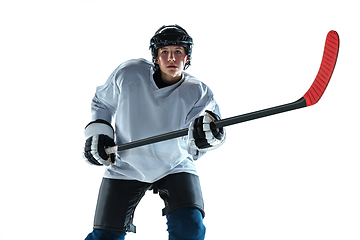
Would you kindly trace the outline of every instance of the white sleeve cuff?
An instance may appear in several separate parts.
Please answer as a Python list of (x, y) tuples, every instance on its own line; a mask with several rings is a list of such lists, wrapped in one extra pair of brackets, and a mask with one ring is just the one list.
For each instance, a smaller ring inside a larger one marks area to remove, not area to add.
[(113, 139), (114, 139), (114, 132), (112, 128), (106, 124), (100, 123), (91, 123), (91, 124), (87, 126), (84, 132), (84, 135), (85, 139), (86, 139), (92, 136), (97, 135), (103, 134), (108, 136)]

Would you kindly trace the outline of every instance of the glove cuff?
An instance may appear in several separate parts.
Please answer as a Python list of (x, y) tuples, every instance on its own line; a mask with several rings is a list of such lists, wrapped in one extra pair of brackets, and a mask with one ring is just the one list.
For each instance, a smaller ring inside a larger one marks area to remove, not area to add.
[(91, 122), (85, 127), (84, 135), (85, 139), (87, 139), (95, 135), (99, 135), (101, 134), (106, 135), (113, 139), (114, 139), (114, 130), (110, 123), (104, 120), (98, 119), (98, 120)]

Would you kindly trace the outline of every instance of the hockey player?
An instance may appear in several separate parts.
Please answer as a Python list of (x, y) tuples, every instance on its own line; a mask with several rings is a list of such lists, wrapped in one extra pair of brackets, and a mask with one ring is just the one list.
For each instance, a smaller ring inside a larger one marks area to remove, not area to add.
[[(135, 209), (147, 190), (158, 193), (166, 205), (162, 212), (167, 217), (169, 240), (197, 240), (204, 239), (205, 233), (203, 218), (205, 214), (201, 188), (194, 162), (207, 151), (219, 147), (225, 140), (225, 129), (217, 129), (213, 122), (219, 120), (220, 112), (211, 90), (203, 83), (184, 71), (190, 66), (193, 40), (184, 29), (177, 25), (168, 25), (160, 28), (150, 40), (150, 46), (153, 63), (140, 59), (127, 61), (116, 68), (104, 85), (98, 87), (92, 102), (92, 121), (86, 126), (84, 134), (86, 140), (84, 155), (87, 162), (94, 165), (107, 165), (101, 184), (95, 213), (93, 230), (85, 240), (107, 240), (124, 239), (127, 232), (135, 232), (133, 218)], [(188, 127), (188, 136), (131, 149), (107, 156), (104, 149), (108, 147), (129, 142)]]

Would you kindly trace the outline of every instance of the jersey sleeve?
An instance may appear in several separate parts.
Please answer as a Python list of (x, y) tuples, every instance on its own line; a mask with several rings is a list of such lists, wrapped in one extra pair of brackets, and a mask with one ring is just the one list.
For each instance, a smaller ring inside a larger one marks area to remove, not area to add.
[(214, 97), (214, 95), (210, 88), (205, 85), (206, 84), (201, 84), (197, 90), (196, 92), (190, 90), (189, 92), (189, 96), (193, 97), (195, 103), (190, 111), (187, 115), (186, 120), (186, 126), (189, 126), (191, 122), (192, 122), (197, 118), (205, 115), (205, 111), (207, 110), (211, 111), (215, 113), (220, 117), (221, 117), (220, 110), (218, 105)]
[[(191, 97), (195, 97), (194, 101), (195, 103), (191, 110), (188, 114), (186, 118), (186, 126), (188, 127), (192, 121), (193, 122), (197, 118), (205, 115), (205, 111), (207, 110), (211, 111), (215, 113), (220, 117), (221, 117), (220, 110), (212, 92), (209, 87), (202, 83), (200, 83), (195, 93), (195, 89), (189, 91), (189, 96)], [(200, 152), (196, 150), (189, 147), (189, 142), (188, 145), (188, 151), (190, 155), (192, 155), (193, 159), (196, 160), (203, 156), (206, 152)], [(187, 136), (183, 138), (188, 142), (188, 138)]]
[(118, 103), (120, 92), (117, 81), (116, 77), (119, 70), (118, 67), (110, 76), (104, 85), (97, 87), (95, 95), (92, 100), (91, 106), (92, 120), (102, 119), (110, 123), (112, 122), (112, 119), (116, 111)]

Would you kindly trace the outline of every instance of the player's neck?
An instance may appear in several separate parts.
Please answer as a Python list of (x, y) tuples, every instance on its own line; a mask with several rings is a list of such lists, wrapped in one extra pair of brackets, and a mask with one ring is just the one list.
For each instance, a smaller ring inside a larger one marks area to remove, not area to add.
[(155, 83), (159, 89), (169, 86), (169, 84), (165, 83), (162, 78), (161, 76), (161, 72), (162, 71), (158, 70), (153, 74), (153, 78), (155, 82)]
[(174, 75), (169, 75), (161, 71), (161, 77), (164, 82), (168, 85), (172, 85), (176, 83), (181, 80), (182, 76), (182, 74), (178, 76), (179, 75), (173, 76)]

